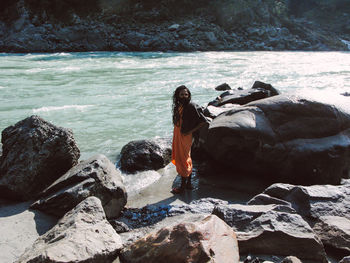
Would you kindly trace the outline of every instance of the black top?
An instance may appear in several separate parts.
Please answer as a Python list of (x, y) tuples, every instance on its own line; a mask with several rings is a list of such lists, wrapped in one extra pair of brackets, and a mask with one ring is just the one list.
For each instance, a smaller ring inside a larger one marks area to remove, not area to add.
[(186, 133), (193, 129), (201, 123), (204, 122), (209, 122), (204, 115), (203, 110), (204, 109), (195, 103), (191, 102), (189, 104), (184, 107), (182, 118), (183, 122), (182, 121), (181, 131), (182, 133)]

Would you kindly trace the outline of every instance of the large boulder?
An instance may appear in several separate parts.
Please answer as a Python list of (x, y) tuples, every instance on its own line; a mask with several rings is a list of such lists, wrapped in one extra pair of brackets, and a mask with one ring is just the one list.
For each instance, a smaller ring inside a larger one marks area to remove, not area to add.
[(305, 99), (295, 96), (285, 96), (279, 95), (246, 104), (222, 113), (213, 120), (209, 127), (204, 148), (213, 159), (224, 165), (236, 170), (242, 170), (251, 174), (258, 174), (273, 182), (285, 182), (304, 185), (313, 184), (339, 184), (342, 177), (348, 177), (350, 165), (350, 113), (331, 105), (322, 103), (309, 99)]
[(117, 256), (122, 246), (122, 242), (120, 237), (106, 219), (100, 200), (95, 197), (89, 197), (83, 201), (70, 211), (50, 230), (38, 238), (31, 247), (27, 248), (24, 253), (16, 262), (20, 263), (29, 262), (36, 263), (43, 262), (47, 263), (70, 262), (112, 262)]
[(239, 257), (238, 246), (236, 236), (231, 227), (213, 214), (198, 222), (181, 223), (173, 226), (163, 228), (144, 237), (124, 249), (121, 254), (121, 261), (126, 263), (155, 262), (163, 263), (182, 262), (220, 262), (235, 263), (239, 261)]
[(130, 173), (134, 173), (138, 171), (151, 170), (157, 170), (166, 166), (171, 160), (171, 139), (155, 139), (153, 140), (138, 140), (132, 141), (127, 144), (123, 147), (121, 151), (120, 162), (120, 167), (122, 171)]
[(285, 256), (294, 255), (303, 260), (311, 260), (317, 262), (324, 263), (328, 262), (326, 256), (324, 248), (321, 242), (306, 221), (291, 208), (287, 206), (277, 205), (223, 205), (215, 207), (213, 213), (222, 219), (233, 228), (237, 235), (240, 253), (245, 254), (251, 253), (256, 254), (261, 254), (280, 255)]
[(50, 214), (60, 217), (73, 208), (84, 199), (90, 196), (97, 196), (101, 201), (107, 217), (112, 218), (118, 217), (121, 211), (124, 207), (127, 201), (127, 195), (120, 172), (116, 169), (114, 164), (109, 159), (103, 155), (96, 155), (87, 160), (81, 162), (71, 169), (52, 184), (41, 193), (41, 199), (32, 204), (31, 208), (38, 209)]
[(23, 200), (33, 199), (39, 192), (48, 186), (72, 167), (76, 165), (80, 156), (80, 152), (73, 137), (72, 131), (64, 128), (58, 127), (44, 120), (38, 116), (33, 115), (3, 130), (1, 140), (3, 147), (2, 154), (0, 158), (0, 196), (4, 198)]
[(256, 196), (247, 203), (253, 205), (279, 204), (284, 203), (295, 209), (301, 215), (313, 226), (313, 230), (325, 245), (350, 252), (350, 189), (349, 184), (339, 185), (340, 186), (327, 185), (297, 186), (286, 184), (274, 184), (266, 189), (263, 193)]

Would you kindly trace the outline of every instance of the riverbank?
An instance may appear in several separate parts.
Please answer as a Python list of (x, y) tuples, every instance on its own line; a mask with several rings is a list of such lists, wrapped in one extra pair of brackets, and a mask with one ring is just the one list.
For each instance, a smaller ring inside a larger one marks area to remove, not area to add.
[[(0, 21), (0, 52), (66, 52), (89, 51), (164, 51), (247, 51), (260, 50), (271, 51), (292, 50), (315, 51), (342, 51), (349, 50), (350, 32), (349, 24), (350, 18), (348, 7), (341, 7), (339, 3), (329, 3), (330, 7), (317, 4), (311, 7), (300, 5), (298, 10), (285, 3), (274, 4), (257, 1), (250, 1), (244, 4), (239, 1), (218, 1), (215, 5), (205, 1), (194, 4), (184, 3), (171, 4), (161, 0), (158, 4), (145, 4), (137, 1), (132, 4), (125, 3), (120, 6), (111, 4), (103, 5), (98, 1), (93, 5), (86, 4), (85, 13), (73, 6), (65, 6), (66, 10), (64, 14), (53, 2), (47, 6), (43, 5), (34, 5), (29, 1), (19, 0), (5, 6)], [(327, 11), (332, 6), (332, 19)]]

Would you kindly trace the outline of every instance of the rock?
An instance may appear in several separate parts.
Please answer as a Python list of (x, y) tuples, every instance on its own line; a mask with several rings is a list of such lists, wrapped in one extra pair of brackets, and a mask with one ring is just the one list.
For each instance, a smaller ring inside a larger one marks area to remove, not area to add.
[(121, 170), (128, 173), (134, 173), (138, 171), (151, 170), (157, 170), (166, 166), (171, 160), (171, 139), (156, 139), (154, 140), (140, 140), (132, 141), (125, 145), (121, 150), (120, 165)]
[(282, 262), (280, 263), (302, 263), (297, 257), (291, 256), (287, 256), (289, 257), (284, 258)]
[(130, 231), (130, 228), (124, 223), (120, 221), (116, 220), (111, 220), (110, 223), (117, 233), (124, 233)]
[(149, 36), (139, 32), (131, 31), (124, 35), (122, 39), (122, 43), (129, 47), (133, 49), (138, 49), (141, 42), (141, 41), (145, 41), (149, 39), (150, 38)]
[(239, 255), (236, 236), (232, 229), (216, 216), (212, 215), (207, 217), (203, 220), (198, 222), (182, 223), (172, 226), (163, 228), (156, 232), (151, 233), (145, 237), (140, 239), (123, 250), (120, 257), (122, 262), (128, 263), (135, 262), (165, 262), (169, 263), (174, 262), (230, 262), (235, 263), (239, 261)]
[(264, 175), (269, 182), (282, 182), (305, 185), (316, 184), (339, 184), (342, 178), (348, 178), (350, 163), (350, 114), (333, 105), (323, 103), (309, 99), (293, 96), (286, 96), (278, 95), (268, 98), (252, 102), (241, 107), (222, 113), (210, 123), (204, 148), (213, 159), (230, 169), (240, 170), (252, 174)]
[(112, 262), (116, 257), (122, 246), (121, 239), (106, 219), (101, 202), (97, 197), (89, 197), (83, 201), (70, 211), (50, 230), (40, 237), (34, 242), (33, 246), (28, 248), (24, 253), (16, 262), (67, 262)]
[(348, 257), (344, 257), (339, 263), (350, 263), (350, 256), (346, 256)]
[(262, 90), (266, 90), (270, 92), (269, 95), (269, 97), (272, 96), (280, 95), (280, 92), (276, 89), (270, 84), (265, 83), (260, 81), (255, 81), (252, 87), (252, 89)]
[(323, 216), (319, 218), (317, 223), (313, 227), (314, 232), (316, 233), (323, 243), (325, 245), (339, 249), (345, 250), (348, 254), (350, 251), (350, 219), (348, 218), (337, 216)]
[(241, 89), (235, 90), (229, 90), (223, 93), (218, 96), (223, 100), (220, 100), (217, 98), (213, 101), (209, 103), (209, 105), (220, 106), (221, 106), (228, 103), (243, 105), (248, 103), (254, 101), (269, 97), (274, 96), (279, 94), (279, 92), (269, 84), (264, 83), (256, 80), (252, 88), (250, 89), (245, 90)]
[(282, 200), (281, 199), (272, 197), (266, 194), (258, 194), (249, 201), (246, 203), (249, 205), (267, 205), (271, 204), (282, 205), (291, 206), (291, 204), (289, 202)]
[(178, 24), (174, 24), (168, 27), (169, 31), (177, 31), (175, 30), (179, 29), (180, 25)]
[(218, 115), (224, 112), (234, 109), (239, 109), (243, 107), (241, 105), (233, 104), (228, 103), (230, 104), (226, 104), (220, 107), (218, 107), (211, 105), (207, 106), (204, 111), (204, 115), (212, 119), (216, 118)]
[(103, 155), (96, 155), (87, 160), (81, 162), (70, 170), (42, 192), (39, 200), (32, 204), (31, 208), (41, 210), (47, 213), (60, 217), (73, 208), (84, 199), (90, 196), (97, 196), (101, 201), (107, 218), (113, 218), (118, 217), (120, 213), (127, 201), (127, 195), (122, 180), (120, 172), (116, 170), (115, 166), (108, 158)]
[(209, 44), (214, 45), (218, 44), (219, 41), (218, 40), (214, 32), (205, 32), (205, 35), (209, 43)]
[(222, 219), (233, 228), (237, 235), (240, 253), (245, 254), (250, 253), (261, 254), (284, 255), (282, 256), (294, 255), (304, 260), (313, 260), (319, 262), (327, 262), (325, 251), (321, 242), (317, 237), (309, 225), (303, 219), (300, 215), (296, 214), (294, 210), (287, 206), (275, 205), (258, 206), (244, 205), (221, 205), (214, 209), (213, 213)]
[(307, 218), (316, 219), (326, 216), (335, 216), (344, 217), (350, 220), (350, 189), (348, 184), (336, 186), (330, 185), (297, 186), (288, 184), (278, 184), (280, 183), (272, 185), (265, 190), (263, 194), (289, 202), (292, 207), (297, 211), (297, 213)]
[(226, 83), (222, 83), (224, 84), (221, 84), (214, 89), (220, 91), (231, 90), (231, 87)]
[(2, 135), (2, 142), (3, 146), (2, 155), (0, 158), (0, 197), (7, 198), (25, 200), (29, 200), (36, 197), (38, 193), (57, 179), (77, 163), (80, 156), (80, 152), (73, 137), (72, 131), (64, 128), (58, 127), (44, 120), (38, 116), (33, 115), (3, 130)]
[(349, 252), (350, 244), (350, 197), (349, 199), (350, 189), (348, 184), (337, 186), (329, 185), (297, 186), (286, 184), (274, 184), (266, 189), (262, 194), (258, 195), (249, 201), (248, 204), (261, 204), (259, 205), (274, 203), (287, 203), (301, 215), (308, 220), (309, 224), (313, 226), (314, 231), (324, 244), (337, 249), (345, 250)]

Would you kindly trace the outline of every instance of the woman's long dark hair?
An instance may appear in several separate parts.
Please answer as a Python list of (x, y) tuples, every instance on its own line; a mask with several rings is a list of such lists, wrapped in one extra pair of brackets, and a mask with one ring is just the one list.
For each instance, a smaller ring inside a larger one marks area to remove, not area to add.
[(173, 122), (174, 125), (179, 125), (180, 117), (179, 112), (179, 108), (181, 104), (179, 98), (179, 93), (183, 90), (187, 90), (187, 91), (189, 95), (189, 102), (191, 99), (191, 93), (188, 88), (184, 85), (180, 85), (182, 86), (177, 87), (173, 94), (173, 102), (172, 106)]

